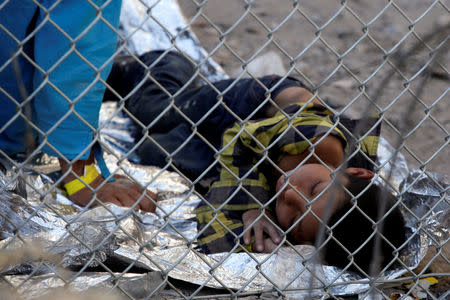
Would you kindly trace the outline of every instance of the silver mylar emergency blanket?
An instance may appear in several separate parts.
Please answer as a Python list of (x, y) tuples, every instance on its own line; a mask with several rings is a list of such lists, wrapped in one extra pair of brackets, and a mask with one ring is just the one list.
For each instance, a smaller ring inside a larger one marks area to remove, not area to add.
[[(201, 285), (247, 291), (260, 291), (271, 290), (274, 284), (280, 289), (308, 290), (311, 286), (318, 288), (312, 295), (320, 295), (320, 281), (337, 284), (329, 291), (336, 295), (359, 293), (367, 289), (368, 284), (339, 284), (346, 281), (360, 280), (359, 276), (347, 272), (340, 276), (341, 270), (332, 266), (303, 264), (303, 260), (308, 258), (315, 249), (311, 246), (284, 247), (272, 255), (266, 254), (226, 253), (206, 255), (195, 250), (196, 223), (192, 212), (200, 199), (192, 193), (187, 184), (178, 174), (161, 170), (155, 167), (145, 167), (125, 161), (120, 165), (129, 175), (150, 188), (159, 191), (158, 202), (160, 207), (155, 214), (131, 210), (113, 205), (86, 209), (72, 204), (60, 190), (52, 191), (53, 182), (46, 176), (30, 170), (19, 172), (13, 169), (1, 175), (0, 214), (1, 248), (10, 251), (34, 243), (40, 244), (44, 250), (62, 256), (62, 267), (95, 267), (107, 261), (112, 265), (125, 263), (149, 270), (167, 271), (170, 277)], [(432, 179), (418, 171), (411, 171), (401, 183), (401, 188), (406, 188), (403, 198), (406, 205), (416, 216), (405, 214), (411, 233), (415, 236), (401, 255), (408, 266), (415, 267), (426, 252), (431, 236), (438, 243), (443, 243), (448, 237), (449, 204), (441, 189), (448, 187), (448, 182), (442, 175), (432, 174)], [(33, 270), (37, 274), (54, 272), (51, 266), (31, 262), (12, 266), (2, 272), (27, 274)], [(18, 174), (27, 181), (27, 200), (15, 193), (20, 182)], [(406, 271), (400, 269), (385, 273), (385, 279), (394, 279)], [(113, 169), (116, 160), (112, 155), (107, 155), (107, 164)], [(88, 288), (90, 283), (97, 285), (97, 280), (88, 281), (80, 287)], [(46, 282), (41, 288), (48, 287), (48, 275), (42, 275)], [(40, 286), (35, 278), (33, 292)], [(381, 150), (389, 148), (383, 139)], [(312, 280), (308, 268), (315, 274)], [(99, 274), (92, 274), (96, 279)], [(12, 281), (16, 276), (9, 276)], [(26, 289), (25, 294), (32, 290)]]
[[(150, 271), (163, 271), (173, 278), (208, 287), (260, 292), (273, 290), (274, 285), (280, 290), (294, 290), (289, 295), (294, 297), (319, 296), (325, 292), (320, 287), (333, 283), (329, 291), (335, 295), (357, 294), (370, 288), (367, 283), (353, 283), (364, 278), (349, 272), (342, 273), (340, 269), (310, 262), (302, 263), (315, 251), (312, 246), (283, 247), (272, 255), (267, 254), (225, 253), (206, 255), (195, 250), (197, 229), (193, 211), (200, 199), (180, 175), (153, 167), (142, 166), (129, 161), (138, 161), (132, 157), (117, 164), (118, 158), (132, 147), (133, 139), (130, 133), (134, 130), (132, 122), (121, 114), (117, 103), (103, 103), (100, 119), (103, 142), (108, 150), (105, 159), (111, 171), (126, 174), (150, 189), (158, 192), (158, 208), (155, 214), (132, 210), (110, 204), (90, 209), (82, 208), (71, 203), (49, 177), (32, 170), (31, 166), (20, 170), (14, 168), (0, 174), (0, 250), (13, 251), (31, 243), (39, 243), (43, 250), (61, 256), (61, 267), (73, 269), (80, 268), (86, 265), (93, 268), (103, 264), (110, 266), (131, 264), (135, 267)], [(385, 166), (378, 175), (390, 179), (391, 185), (402, 193), (402, 200), (408, 209), (404, 214), (413, 238), (401, 254), (403, 260), (408, 267), (414, 268), (424, 256), (432, 237), (438, 244), (448, 240), (449, 204), (445, 192), (448, 187), (448, 179), (441, 175), (417, 170), (410, 171), (400, 153), (394, 163), (390, 163), (394, 151), (385, 140), (381, 139), (379, 151), (379, 161)], [(121, 22), (122, 35), (132, 37), (128, 40), (129, 48), (139, 54), (152, 49), (174, 48), (167, 33), (153, 20), (144, 22), (147, 10), (140, 0), (124, 0)], [(61, 281), (48, 279), (58, 272), (54, 264), (29, 261), (1, 270), (10, 283), (21, 282), (28, 276), (13, 274), (34, 274), (19, 291), (24, 295), (42, 295), (47, 288), (61, 286)], [(205, 53), (193, 36), (180, 35), (175, 41), (177, 47), (191, 56), (197, 61), (202, 61), (210, 80), (216, 80), (226, 77), (217, 65), (206, 59)], [(162, 1), (152, 8), (152, 12), (174, 36), (185, 24), (176, 1)], [(103, 284), (110, 277), (109, 273), (103, 274), (84, 272), (72, 284), (73, 288), (80, 291)], [(387, 272), (383, 278), (387, 280), (396, 278), (407, 271), (399, 269)], [(129, 274), (120, 280), (146, 280), (145, 274)], [(22, 180), (26, 181), (27, 198), (22, 197), (24, 185)], [(50, 159), (44, 165), (58, 164), (55, 160)], [(151, 4), (155, 1), (142, 1)]]

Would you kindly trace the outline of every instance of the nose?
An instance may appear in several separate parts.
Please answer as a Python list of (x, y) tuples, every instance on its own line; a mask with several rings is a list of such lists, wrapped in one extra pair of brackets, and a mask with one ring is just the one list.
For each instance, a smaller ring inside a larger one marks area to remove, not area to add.
[(296, 205), (305, 205), (305, 201), (309, 200), (302, 187), (302, 185), (290, 186), (288, 185), (285, 189), (284, 191), (285, 195), (284, 195), (287, 199), (287, 201), (291, 202)]
[(284, 177), (285, 176), (280, 176), (278, 180), (277, 179), (276, 190), (277, 192), (280, 191), (280, 190), (283, 186), (285, 182)]
[[(293, 175), (289, 176), (289, 174), (285, 175), (287, 176), (280, 176), (280, 177), (277, 182), (276, 187), (276, 191), (278, 192), (281, 190), (279, 197), (282, 198), (286, 197), (286, 193), (289, 193), (291, 197), (293, 197), (291, 196), (303, 198), (307, 196), (305, 196), (306, 188), (306, 180), (302, 179), (303, 176), (301, 174), (297, 174), (294, 181)], [(303, 197), (300, 195), (304, 195)], [(295, 181), (295, 186), (294, 184)]]

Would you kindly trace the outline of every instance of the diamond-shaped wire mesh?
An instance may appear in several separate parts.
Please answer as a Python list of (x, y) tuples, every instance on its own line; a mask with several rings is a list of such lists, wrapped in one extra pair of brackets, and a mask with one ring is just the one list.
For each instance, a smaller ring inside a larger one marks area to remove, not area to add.
[(61, 298), (156, 299), (227, 298), (266, 299), (291, 298), (295, 299), (357, 297), (361, 299), (444, 299), (450, 295), (449, 202), (448, 192), (449, 122), (448, 102), (450, 13), (447, 1), (361, 1), (133, 0), (2, 0), (0, 7), (0, 261), (0, 299)]

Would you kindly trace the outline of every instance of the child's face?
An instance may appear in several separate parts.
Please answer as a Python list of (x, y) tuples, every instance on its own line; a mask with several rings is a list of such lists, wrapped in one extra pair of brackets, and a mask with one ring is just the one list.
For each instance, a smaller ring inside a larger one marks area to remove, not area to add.
[(326, 167), (320, 164), (305, 164), (297, 169), (295, 172), (287, 172), (288, 176), (281, 176), (278, 181), (276, 187), (277, 192), (281, 190), (276, 203), (276, 214), (281, 228), (286, 231), (296, 224), (288, 234), (291, 240), (295, 243), (313, 243), (321, 222), (320, 221), (329, 207), (329, 215), (333, 214), (335, 210), (346, 202), (348, 198), (339, 183), (346, 185), (348, 180), (345, 176), (338, 176), (339, 181), (331, 177), (331, 171)]

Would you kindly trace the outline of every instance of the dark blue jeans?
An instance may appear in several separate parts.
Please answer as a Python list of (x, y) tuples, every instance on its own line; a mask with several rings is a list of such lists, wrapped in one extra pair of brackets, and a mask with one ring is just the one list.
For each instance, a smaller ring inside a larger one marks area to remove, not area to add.
[[(266, 100), (269, 95), (273, 99), (285, 88), (295, 86), (305, 86), (299, 81), (289, 77), (282, 82), (280, 77), (272, 75), (254, 79), (231, 79), (205, 84), (196, 74), (196, 68), (186, 57), (176, 52), (169, 52), (163, 56), (164, 51), (151, 51), (139, 57), (143, 64), (150, 67), (147, 69), (130, 57), (115, 63), (108, 82), (120, 95), (129, 97), (126, 101), (126, 108), (139, 120), (141, 131), (136, 141), (144, 140), (137, 150), (141, 163), (163, 167), (171, 162), (171, 168), (180, 171), (193, 181), (201, 175), (206, 176), (205, 170), (213, 163), (216, 150), (221, 148), (221, 142), (224, 131), (240, 119), (260, 119), (266, 117), (266, 110), (272, 105)], [(215, 169), (211, 168), (208, 173), (208, 178), (214, 174)], [(146, 137), (147, 133), (151, 138)]]

